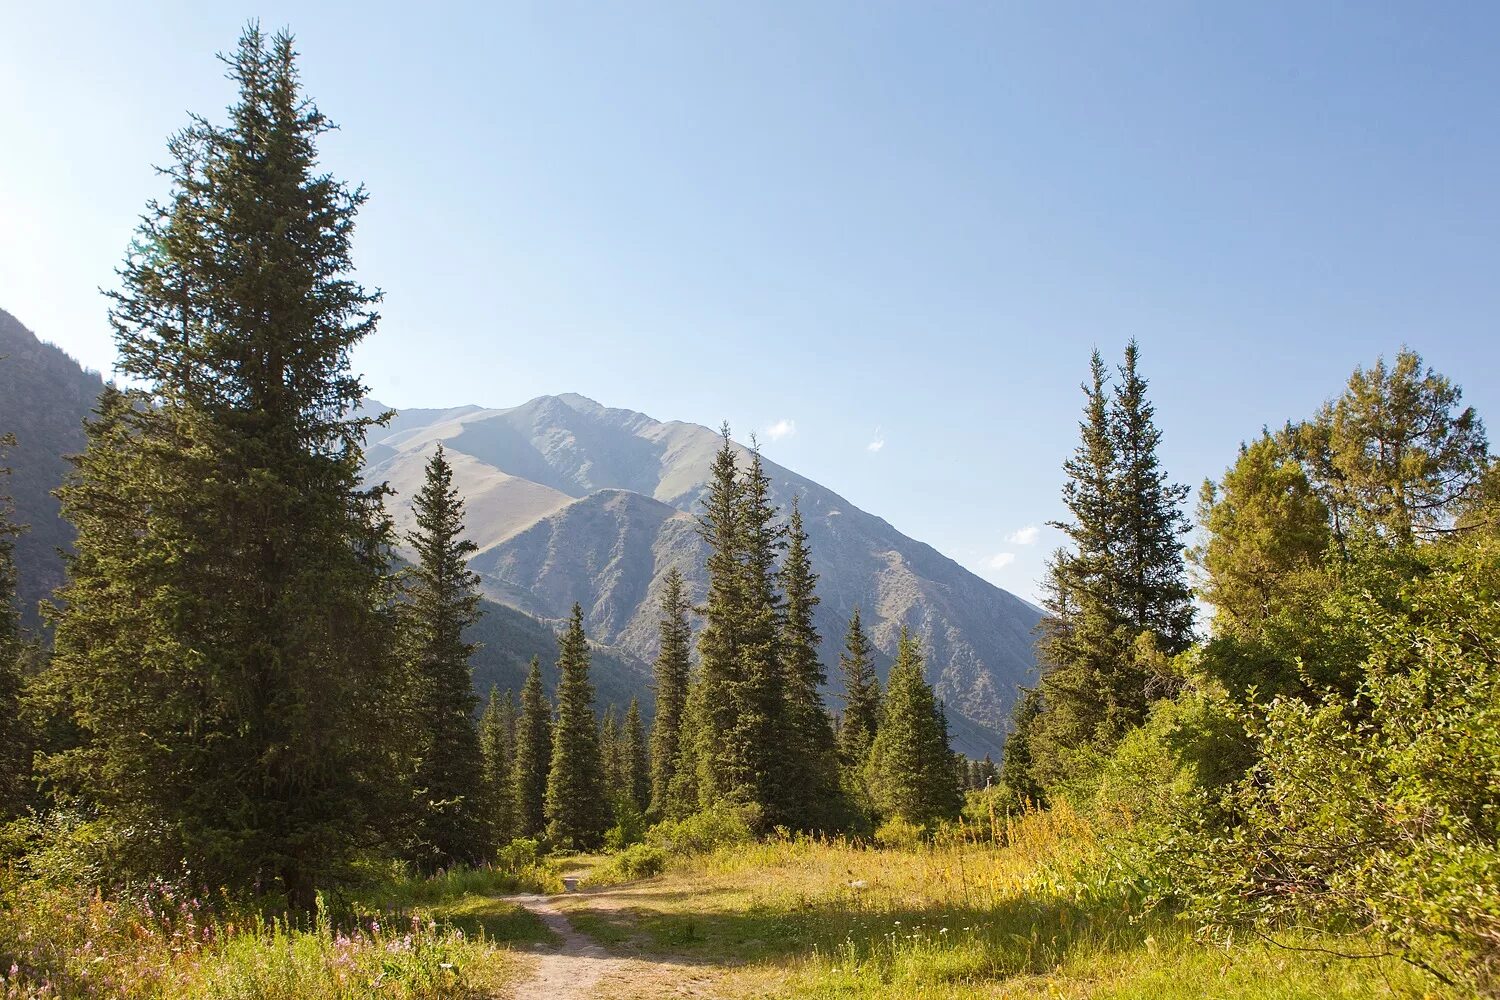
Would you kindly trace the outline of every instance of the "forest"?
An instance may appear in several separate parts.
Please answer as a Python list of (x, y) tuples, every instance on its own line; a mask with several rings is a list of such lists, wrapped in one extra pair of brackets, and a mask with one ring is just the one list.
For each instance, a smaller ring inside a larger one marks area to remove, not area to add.
[(1409, 349), (1358, 363), (1316, 412), (1256, 430), (1196, 497), (1167, 473), (1141, 345), (1086, 359), (1076, 451), (1062, 459), (1065, 545), (1050, 556), (1036, 681), (1020, 693), (1001, 761), (956, 756), (924, 660), (922, 622), (910, 622), (885, 682), (856, 608), (836, 665), (820, 662), (818, 570), (797, 503), (775, 505), (757, 447), (742, 461), (726, 424), (696, 518), (708, 551), (708, 594), (696, 604), (676, 576), (661, 603), (653, 703), (599, 704), (581, 606), (519, 691), (475, 692), (471, 665), (481, 604), (461, 495), (441, 445), (430, 459), (411, 532), (396, 536), (387, 487), (362, 481), (367, 394), (349, 354), (378, 330), (380, 297), (354, 278), (355, 219), (368, 194), (320, 169), (317, 142), (333, 126), (301, 90), (292, 38), (249, 27), (226, 62), (239, 96), (222, 123), (195, 117), (168, 145), (167, 195), (147, 206), (107, 304), (119, 355), (58, 498), (77, 537), (37, 628), (18, 600), (14, 541), (25, 528), (0, 516), (0, 998), (344, 997), (665, 996), (1500, 996), (1500, 465), (1459, 386)]

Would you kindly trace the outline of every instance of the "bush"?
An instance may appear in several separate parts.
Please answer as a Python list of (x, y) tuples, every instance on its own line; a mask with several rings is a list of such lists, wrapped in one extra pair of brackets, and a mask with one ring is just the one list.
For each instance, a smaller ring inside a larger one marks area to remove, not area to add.
[(876, 843), (883, 847), (891, 849), (913, 849), (922, 843), (925, 831), (921, 825), (897, 817), (886, 821), (875, 830), (874, 837)]
[(646, 843), (669, 856), (682, 856), (705, 853), (724, 846), (748, 843), (754, 839), (754, 832), (760, 817), (758, 808), (751, 806), (716, 806), (680, 820), (667, 820), (654, 825), (646, 834)]
[(1227, 929), (1247, 921), (1275, 927), (1303, 921), (1378, 934), (1409, 960), (1482, 992), (1500, 989), (1500, 797), (1500, 548), (1491, 543), (1454, 552), (1402, 587), (1398, 608), (1372, 598), (1351, 610), (1369, 652), (1361, 668), (1366, 678), (1351, 697), (1333, 691), (1314, 702), (1283, 696), (1244, 718), (1259, 760), (1228, 803), (1239, 824), (1227, 833), (1200, 810), (1176, 827), (1160, 846), (1159, 862), (1169, 878), (1160, 895), (1181, 897), (1204, 922)]
[(641, 841), (645, 833), (646, 825), (644, 816), (627, 797), (621, 796), (615, 805), (616, 823), (606, 831), (604, 841), (605, 850), (612, 852), (617, 852)]
[(606, 863), (595, 868), (583, 881), (584, 886), (613, 885), (651, 877), (659, 874), (666, 868), (667, 854), (657, 847), (643, 843), (636, 844), (613, 856)]

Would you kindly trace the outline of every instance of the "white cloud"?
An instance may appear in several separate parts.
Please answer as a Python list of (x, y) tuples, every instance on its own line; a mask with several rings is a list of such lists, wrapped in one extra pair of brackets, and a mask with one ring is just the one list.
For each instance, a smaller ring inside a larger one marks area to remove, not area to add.
[(989, 558), (988, 563), (989, 567), (995, 569), (1001, 569), (1009, 565), (1015, 561), (1016, 557), (1015, 553), (1009, 552), (1001, 552)]
[(877, 427), (875, 431), (874, 437), (866, 446), (868, 452), (873, 453), (877, 453), (883, 449), (885, 445), (885, 441), (882, 434), (881, 429)]
[(771, 425), (766, 431), (766, 435), (771, 442), (796, 434), (796, 425), (794, 420), (784, 418)]
[(1040, 528), (1035, 524), (1030, 524), (1013, 532), (1005, 538), (1008, 544), (1027, 546), (1035, 544), (1038, 539)]

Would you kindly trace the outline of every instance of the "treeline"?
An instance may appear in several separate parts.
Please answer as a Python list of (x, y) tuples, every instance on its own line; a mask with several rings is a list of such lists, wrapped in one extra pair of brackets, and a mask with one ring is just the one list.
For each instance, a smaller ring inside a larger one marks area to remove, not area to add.
[[(1151, 455), (1159, 439), (1132, 343), (1114, 379), (1096, 352), (1087, 384), (1079, 447), (1066, 464), (1067, 545), (1050, 562), (1039, 681), (1019, 702), (998, 796), (1042, 803), (1064, 800), (1131, 831), (1148, 894), (1229, 935), (1250, 926), (1267, 935), (1302, 926), (1361, 935), (1361, 954), (1372, 939), (1452, 984), (1492, 991), (1500, 985), (1500, 646), (1500, 464), (1490, 455), (1482, 423), (1454, 384), (1409, 350), (1353, 373), (1343, 391), (1312, 415), (1247, 442), (1220, 481), (1204, 483), (1198, 504), (1199, 542), (1184, 552), (1186, 488), (1171, 483)], [(1188, 579), (1212, 612), (1201, 636), (1194, 634)]]
[(421, 871), (484, 863), (515, 837), (541, 838), (553, 847), (598, 848), (611, 830), (625, 843), (648, 821), (728, 806), (756, 829), (838, 830), (890, 820), (926, 825), (957, 814), (960, 778), (915, 636), (903, 632), (888, 690), (882, 697), (857, 612), (843, 662), (849, 707), (841, 728), (823, 704), (814, 564), (798, 508), (777, 509), (757, 450), (742, 464), (726, 430), (699, 522), (711, 549), (704, 606), (695, 609), (676, 574), (664, 593), (655, 721), (648, 733), (638, 704), (599, 722), (581, 607), (560, 636), (555, 704), (536, 661), (520, 695), (493, 693), (482, 713), (473, 689), (470, 633), (481, 608), (449, 459), (437, 447), (413, 504), (415, 527), (398, 540), (384, 487), (361, 482), (365, 432), (383, 419), (360, 415), (365, 388), (349, 369), (350, 351), (377, 329), (379, 296), (352, 279), (352, 234), (365, 194), (320, 171), (316, 145), (331, 123), (300, 91), (291, 38), (249, 29), (226, 62), (239, 94), (224, 126), (197, 118), (169, 144), (171, 195), (149, 205), (110, 299), (122, 383), (105, 389), (59, 498), (78, 538), (50, 616), (52, 648), (25, 641), (16, 616), (10, 522), (0, 519), (0, 823), (0, 850), (21, 865), (103, 884), (160, 875), (312, 911), (319, 889), (341, 883), (359, 860), (400, 858)]

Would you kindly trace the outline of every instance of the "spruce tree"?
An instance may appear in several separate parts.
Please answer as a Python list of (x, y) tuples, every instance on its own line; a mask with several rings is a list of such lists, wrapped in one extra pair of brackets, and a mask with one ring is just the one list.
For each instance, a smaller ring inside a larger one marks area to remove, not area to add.
[(581, 606), (575, 603), (569, 625), (561, 640), (559, 667), (561, 675), (557, 696), (557, 721), (546, 794), (547, 837), (554, 843), (588, 850), (599, 846), (610, 823), (594, 704), (594, 690), (589, 678), (589, 651), (583, 627)]
[(785, 545), (785, 527), (780, 525), (757, 442), (752, 439), (749, 464), (743, 474), (739, 498), (739, 563), (742, 579), (740, 615), (738, 619), (741, 686), (737, 701), (736, 744), (745, 752), (744, 767), (750, 778), (750, 801), (760, 806), (768, 825), (796, 825), (796, 781), (788, 765), (786, 692), (781, 655), (782, 598), (777, 589), (777, 557)]
[(622, 775), (622, 786), (635, 810), (643, 813), (650, 802), (651, 785), (646, 732), (637, 697), (632, 697), (625, 717), (621, 745)]
[(1193, 639), (1193, 610), (1187, 582), (1182, 540), (1189, 529), (1181, 508), (1189, 492), (1185, 484), (1174, 484), (1160, 465), (1158, 451), (1162, 436), (1154, 421), (1154, 408), (1147, 396), (1147, 380), (1139, 373), (1139, 347), (1133, 339), (1127, 346), (1114, 396), (1113, 431), (1117, 466), (1112, 493), (1115, 500), (1113, 520), (1119, 525), (1113, 577), (1119, 605), (1131, 634), (1151, 633), (1158, 647), (1171, 654), (1185, 650)]
[(484, 787), (491, 843), (496, 846), (506, 845), (519, 834), (513, 789), (516, 748), (517, 709), (513, 692), (508, 690), (503, 700), (492, 686), (480, 724), (480, 744), (484, 767)]
[(864, 768), (877, 727), (880, 703), (880, 689), (872, 656), (872, 646), (862, 627), (860, 610), (857, 605), (852, 612), (843, 650), (840, 655), (840, 670), (843, 680), (845, 706), (838, 735), (840, 760), (847, 771)]
[(656, 707), (650, 742), (650, 813), (659, 818), (669, 814), (668, 798), (682, 753), (682, 727), (690, 676), (689, 651), (692, 637), (687, 615), (690, 608), (681, 575), (674, 566), (666, 575), (659, 624), (660, 648), (654, 667)]
[(1007, 756), (1006, 780), (1013, 790), (1047, 788), (1067, 778), (1099, 749), (1107, 749), (1146, 717), (1162, 654), (1183, 650), (1192, 639), (1192, 613), (1180, 540), (1187, 528), (1180, 509), (1187, 490), (1170, 483), (1156, 455), (1161, 438), (1138, 366), (1138, 347), (1131, 341), (1120, 369), (1121, 383), (1111, 391), (1107, 371), (1097, 351), (1092, 355), (1079, 446), (1067, 462), (1063, 498), (1072, 519), (1052, 523), (1068, 535), (1072, 547), (1058, 550), (1048, 565), (1038, 656), (1043, 673), (1035, 699), (1029, 699), (1024, 725), (1014, 728), (1011, 738), (1026, 744)]
[(185, 862), (198, 880), (240, 891), (280, 891), (294, 908), (311, 910), (317, 887), (338, 875), (354, 849), (388, 828), (403, 794), (393, 776), (403, 773), (392, 718), (398, 670), (391, 652), (390, 526), (381, 506), (382, 489), (362, 486), (363, 440), (373, 419), (357, 415), (365, 390), (348, 366), (352, 349), (376, 329), (378, 297), (352, 280), (351, 235), (364, 194), (320, 170), (316, 142), (332, 125), (300, 91), (291, 36), (267, 38), (251, 26), (226, 62), (239, 93), (225, 126), (198, 117), (169, 144), (171, 196), (149, 205), (122, 268), (111, 311), (125, 391), (107, 393), (74, 474), (59, 495), (79, 533), (56, 623), (56, 676), (62, 678), (88, 742), (55, 762), (59, 773), (79, 783), (103, 821), (121, 830), (152, 830), (152, 836), (122, 839), (121, 865), (158, 870)]
[(685, 757), (694, 766), (693, 780), (700, 804), (707, 806), (719, 801), (754, 802), (756, 791), (748, 734), (737, 724), (745, 681), (742, 654), (743, 639), (741, 621), (745, 613), (745, 574), (740, 560), (743, 510), (742, 485), (727, 423), (721, 430), (721, 445), (713, 460), (699, 519), (699, 532), (707, 547), (707, 597), (702, 610), (704, 624), (698, 638), (700, 672), (695, 691), (695, 724), (684, 743)]
[(615, 704), (611, 703), (607, 708), (599, 726), (599, 750), (606, 797), (613, 804), (622, 793), (621, 738), (618, 710)]
[(485, 815), (483, 788), (484, 763), (475, 718), (477, 699), (473, 691), (470, 658), (477, 646), (464, 640), (465, 631), (479, 619), (478, 576), (467, 568), (467, 558), (477, 547), (464, 537), (464, 503), (452, 481), (452, 470), (440, 443), (426, 466), (425, 483), (414, 499), (415, 529), (406, 536), (418, 559), (406, 573), (405, 600), (401, 607), (402, 640), (407, 644), (421, 749), (413, 784), (415, 800), (408, 831), (410, 857), (425, 871), (478, 862), (484, 857), (490, 833)]
[(546, 829), (545, 806), (548, 776), (553, 750), (553, 732), (552, 709), (545, 692), (539, 659), (533, 657), (528, 675), (522, 689), (519, 719), (517, 723), (515, 757), (513, 767), (513, 806), (517, 837), (539, 837)]
[(838, 772), (832, 724), (820, 692), (827, 679), (818, 651), (821, 641), (812, 615), (820, 600), (816, 592), (817, 574), (812, 571), (811, 557), (798, 499), (794, 496), (786, 533), (787, 547), (778, 578), (785, 601), (779, 645), (783, 671), (784, 725), (781, 738), (789, 796), (787, 820), (795, 827), (806, 829), (828, 826), (837, 814)]
[(924, 826), (957, 816), (959, 805), (959, 793), (954, 761), (940, 707), (932, 689), (923, 677), (923, 661), (916, 641), (904, 626), (898, 642), (897, 658), (890, 675), (880, 721), (868, 761), (869, 783), (877, 811), (885, 820), (896, 819)]

